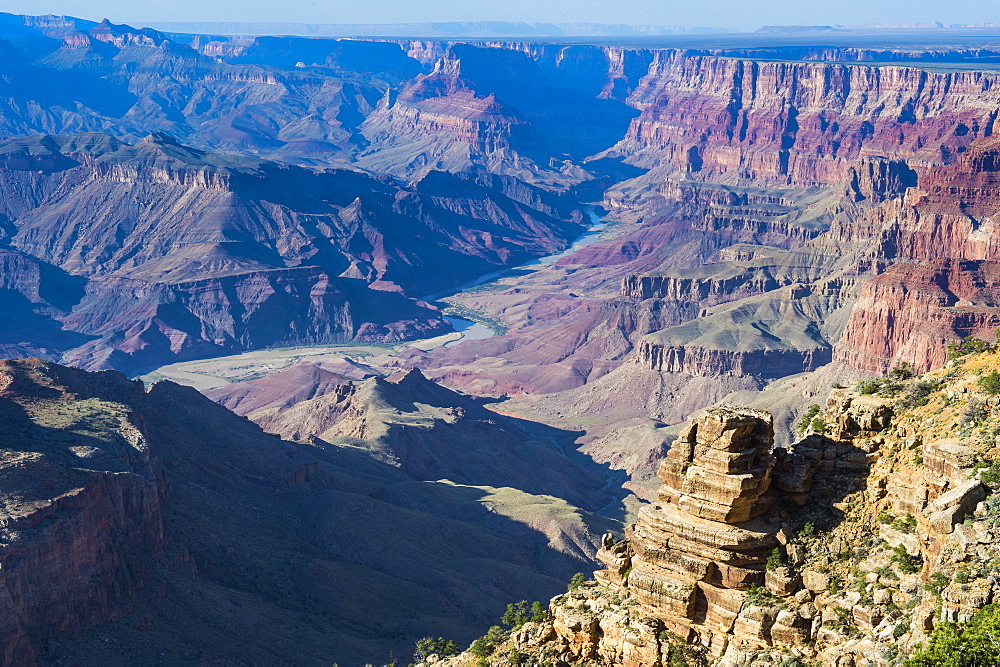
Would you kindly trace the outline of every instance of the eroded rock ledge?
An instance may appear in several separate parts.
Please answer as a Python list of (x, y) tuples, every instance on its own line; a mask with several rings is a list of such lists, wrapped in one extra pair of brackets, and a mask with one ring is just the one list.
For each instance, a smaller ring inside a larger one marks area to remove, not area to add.
[[(835, 388), (810, 432), (789, 448), (773, 448), (772, 419), (766, 412), (726, 406), (706, 410), (683, 430), (658, 470), (663, 483), (656, 502), (644, 507), (623, 539), (607, 534), (597, 557), (607, 566), (589, 582), (551, 600), (548, 618), (518, 628), (493, 651), (489, 664), (502, 664), (513, 650), (533, 660), (559, 665), (598, 664), (651, 667), (683, 663), (737, 667), (793, 661), (849, 667), (862, 664), (890, 665), (914, 651), (942, 621), (964, 621), (997, 597), (1000, 585), (992, 573), (1000, 556), (1000, 509), (993, 493), (1000, 470), (994, 430), (982, 426), (1000, 419), (1000, 399), (984, 394), (979, 378), (1000, 367), (1000, 354), (989, 353), (918, 379), (884, 383), (876, 395)], [(449, 664), (474, 664), (466, 653)]]

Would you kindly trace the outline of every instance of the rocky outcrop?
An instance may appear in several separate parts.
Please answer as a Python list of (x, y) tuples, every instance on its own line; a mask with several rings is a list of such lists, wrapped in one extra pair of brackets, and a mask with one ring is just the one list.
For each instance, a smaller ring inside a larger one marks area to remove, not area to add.
[(746, 588), (764, 585), (764, 563), (776, 543), (777, 526), (755, 519), (769, 509), (773, 500), (767, 495), (774, 459), (769, 452), (774, 438), (769, 414), (723, 407), (710, 409), (681, 433), (661, 465), (659, 474), (665, 485), (659, 491), (659, 502), (642, 509), (628, 539), (635, 554), (628, 580), (631, 596), (673, 633), (706, 647), (721, 645), (714, 635), (729, 633), (743, 602)]
[(795, 506), (841, 498), (862, 483), (868, 466), (863, 452), (815, 433), (791, 447), (772, 450), (774, 432), (770, 413), (722, 405), (705, 411), (684, 428), (660, 465), (659, 475), (663, 483), (655, 502), (642, 507), (623, 541), (606, 536), (597, 557), (609, 567), (594, 574), (597, 581), (552, 600), (549, 619), (510, 636), (512, 645), (538, 656), (573, 663), (595, 661), (607, 664), (645, 666), (664, 664), (683, 655), (687, 664), (739, 664), (738, 658), (785, 648), (803, 655), (817, 628), (812, 589), (825, 590), (824, 575), (805, 569), (807, 545), (784, 521)]
[[(981, 105), (984, 96), (994, 96), (993, 75), (981, 72), (934, 73), (900, 67), (873, 67), (810, 63), (758, 62), (724, 58), (692, 57), (680, 52), (659, 51), (648, 75), (628, 100), (642, 111), (615, 152), (637, 163), (657, 160), (677, 171), (695, 172), (702, 178), (715, 178), (737, 169), (741, 178), (781, 184), (835, 183), (842, 180), (861, 154), (887, 155), (930, 164), (940, 164), (942, 147), (955, 156), (974, 139), (990, 132), (997, 103)], [(961, 124), (963, 129), (944, 137), (941, 127), (957, 128)], [(906, 123), (906, 132), (898, 132), (899, 123)]]
[(991, 340), (1000, 323), (1000, 264), (991, 261), (939, 260), (926, 264), (897, 264), (866, 283), (835, 352), (835, 358), (863, 370), (882, 373), (903, 362), (923, 373), (947, 362), (947, 344), (973, 334)]
[[(668, 664), (670, 660), (730, 667), (788, 658), (834, 665), (857, 664), (865, 659), (886, 665), (925, 646), (932, 629), (946, 621), (964, 622), (998, 594), (991, 563), (996, 556), (995, 465), (983, 460), (996, 450), (993, 433), (973, 426), (995, 420), (997, 407), (982, 391), (978, 378), (997, 369), (1000, 357), (992, 352), (966, 357), (962, 366), (906, 381), (884, 382), (878, 396), (837, 388), (810, 428), (817, 430), (789, 447), (767, 452), (768, 414), (725, 407), (709, 410), (684, 429), (661, 466), (660, 499), (644, 507), (623, 541), (607, 536), (597, 557), (608, 566), (592, 582), (554, 599), (549, 608), (552, 619), (526, 625), (503, 644), (542, 658), (632, 666)], [(770, 495), (777, 500), (775, 507), (752, 519)], [(741, 546), (738, 536), (752, 536)]]
[(708, 305), (767, 292), (782, 286), (770, 273), (766, 267), (755, 267), (732, 276), (695, 278), (666, 275), (631, 275), (622, 280), (622, 296), (631, 299), (664, 299), (702, 303)]
[(755, 376), (769, 378), (781, 377), (799, 372), (814, 370), (820, 366), (830, 362), (833, 353), (828, 349), (797, 350), (793, 349), (762, 349), (747, 351), (735, 351), (719, 349), (708, 349), (698, 346), (663, 346), (643, 338), (637, 346), (637, 362), (655, 371), (689, 374), (693, 376), (710, 377), (726, 374)]
[[(0, 617), (0, 661), (4, 664), (34, 664), (42, 660), (40, 650), (55, 628), (62, 632), (80, 631), (118, 618), (127, 613), (152, 573), (152, 564), (164, 545), (162, 506), (167, 492), (159, 461), (150, 453), (140, 417), (100, 400), (108, 396), (132, 401), (142, 394), (142, 386), (116, 374), (95, 377), (91, 383), (69, 369), (59, 369), (49, 381), (70, 394), (54, 400), (35, 383), (48, 370), (45, 364), (0, 362), (0, 417), (4, 424), (4, 448), (0, 454), (0, 600), (6, 611)], [(65, 429), (75, 420), (78, 425), (97, 419), (109, 422), (100, 434)], [(73, 398), (90, 402), (73, 404)]]

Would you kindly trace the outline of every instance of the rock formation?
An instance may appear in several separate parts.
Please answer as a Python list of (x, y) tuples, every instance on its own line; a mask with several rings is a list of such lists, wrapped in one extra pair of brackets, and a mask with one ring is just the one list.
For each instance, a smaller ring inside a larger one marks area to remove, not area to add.
[(552, 600), (548, 617), (522, 626), (497, 644), (495, 657), (512, 648), (537, 660), (652, 666), (683, 660), (687, 664), (743, 665), (778, 659), (815, 660), (822, 664), (890, 664), (920, 648), (935, 627), (946, 621), (965, 621), (995, 597), (998, 584), (990, 573), (997, 554), (993, 432), (980, 426), (995, 424), (997, 408), (977, 379), (998, 369), (998, 352), (966, 356), (962, 364), (917, 379), (883, 381), (877, 395), (835, 389), (807, 435), (791, 447), (768, 450), (772, 430), (767, 413), (724, 406), (708, 410), (683, 430), (659, 469), (664, 484), (657, 500), (643, 508), (623, 541), (607, 535), (597, 556), (607, 567), (595, 573), (596, 579)]
[(1000, 275), (997, 262), (970, 260), (939, 260), (926, 264), (897, 264), (866, 283), (836, 350), (836, 358), (864, 370), (885, 374), (891, 367), (906, 363), (921, 373), (942, 366), (947, 360), (947, 344), (967, 336), (978, 336), (991, 341), (1000, 323)]

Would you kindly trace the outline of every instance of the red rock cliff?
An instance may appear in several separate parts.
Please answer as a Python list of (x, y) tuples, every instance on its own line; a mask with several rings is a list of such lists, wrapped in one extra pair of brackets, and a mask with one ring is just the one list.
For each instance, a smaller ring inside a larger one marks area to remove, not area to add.
[(1000, 263), (980, 260), (938, 260), (925, 265), (897, 264), (864, 285), (860, 298), (852, 311), (849, 323), (835, 351), (835, 359), (863, 370), (882, 373), (905, 361), (920, 373), (938, 367), (947, 361), (946, 344), (968, 335), (981, 336), (992, 341), (994, 331), (1000, 324)]

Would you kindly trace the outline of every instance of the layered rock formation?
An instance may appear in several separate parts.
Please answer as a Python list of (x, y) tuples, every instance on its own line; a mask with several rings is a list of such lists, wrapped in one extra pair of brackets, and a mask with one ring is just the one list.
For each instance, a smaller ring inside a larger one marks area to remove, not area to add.
[(628, 579), (634, 598), (668, 620), (670, 630), (688, 637), (694, 625), (705, 625), (703, 644), (712, 645), (712, 631), (727, 632), (743, 597), (726, 593), (726, 589), (745, 589), (752, 584), (763, 585), (763, 564), (776, 542), (773, 535), (776, 528), (760, 522), (748, 523), (771, 507), (767, 493), (774, 461), (769, 452), (773, 438), (769, 415), (716, 407), (683, 431), (671, 448), (658, 473), (664, 484), (659, 493), (659, 503), (643, 508), (628, 540), (635, 553)]
[(812, 287), (799, 284), (712, 309), (703, 310), (699, 318), (644, 337), (639, 343), (637, 362), (653, 370), (700, 376), (731, 374), (772, 378), (815, 369), (831, 360), (830, 343), (817, 323), (829, 313), (841, 307), (846, 299), (841, 286), (835, 283)]
[(124, 615), (150, 577), (152, 562), (164, 547), (163, 503), (166, 492), (160, 462), (150, 453), (140, 418), (121, 405), (142, 396), (142, 385), (114, 373), (85, 378), (69, 369), (51, 369), (40, 363), (19, 364), (0, 361), (0, 419), (4, 423), (3, 449), (0, 453), (0, 599), (6, 611), (0, 619), (0, 661), (4, 664), (35, 664), (42, 661), (42, 648), (55, 627), (64, 632), (79, 631)]
[[(992, 97), (992, 75), (981, 72), (932, 73), (900, 67), (874, 67), (803, 63), (772, 63), (720, 58), (690, 57), (681, 52), (661, 51), (651, 65), (649, 74), (628, 100), (642, 111), (616, 152), (638, 163), (655, 157), (673, 170), (695, 172), (699, 178), (749, 178), (759, 182), (785, 185), (840, 182), (847, 174), (853, 160), (864, 154), (886, 155), (926, 164), (940, 164), (943, 147), (953, 156), (977, 137), (989, 136), (997, 103)], [(714, 130), (703, 138), (703, 128)]]
[(969, 260), (939, 260), (926, 264), (898, 264), (866, 283), (836, 350), (836, 358), (864, 370), (882, 373), (905, 362), (920, 373), (942, 366), (947, 360), (947, 345), (966, 336), (977, 336), (990, 341), (1000, 324), (1000, 275), (997, 262)]
[(993, 432), (976, 427), (994, 423), (996, 406), (984, 396), (978, 378), (998, 368), (996, 352), (966, 358), (964, 365), (917, 379), (884, 384), (879, 395), (863, 395), (847, 389), (835, 390), (818, 416), (823, 426), (790, 447), (768, 451), (771, 431), (769, 414), (726, 407), (710, 409), (684, 430), (662, 464), (660, 499), (642, 509), (623, 541), (607, 535), (598, 556), (608, 568), (596, 573), (596, 580), (551, 600), (549, 616), (509, 633), (492, 654), (498, 658), (513, 648), (530, 659), (648, 666), (676, 662), (733, 666), (789, 659), (834, 664), (891, 664), (919, 649), (935, 627), (946, 621), (964, 621), (994, 598), (997, 587), (989, 565), (997, 555)]
[(432, 72), (418, 77), (394, 96), (386, 96), (375, 111), (363, 122), (362, 131), (371, 144), (358, 158), (361, 166), (409, 176), (431, 166), (459, 172), (475, 166), (516, 176), (522, 180), (561, 190), (594, 177), (574, 162), (611, 146), (621, 138), (635, 112), (621, 102), (601, 98), (601, 90), (585, 95), (546, 77), (533, 59), (518, 50), (453, 43), (435, 64)]

